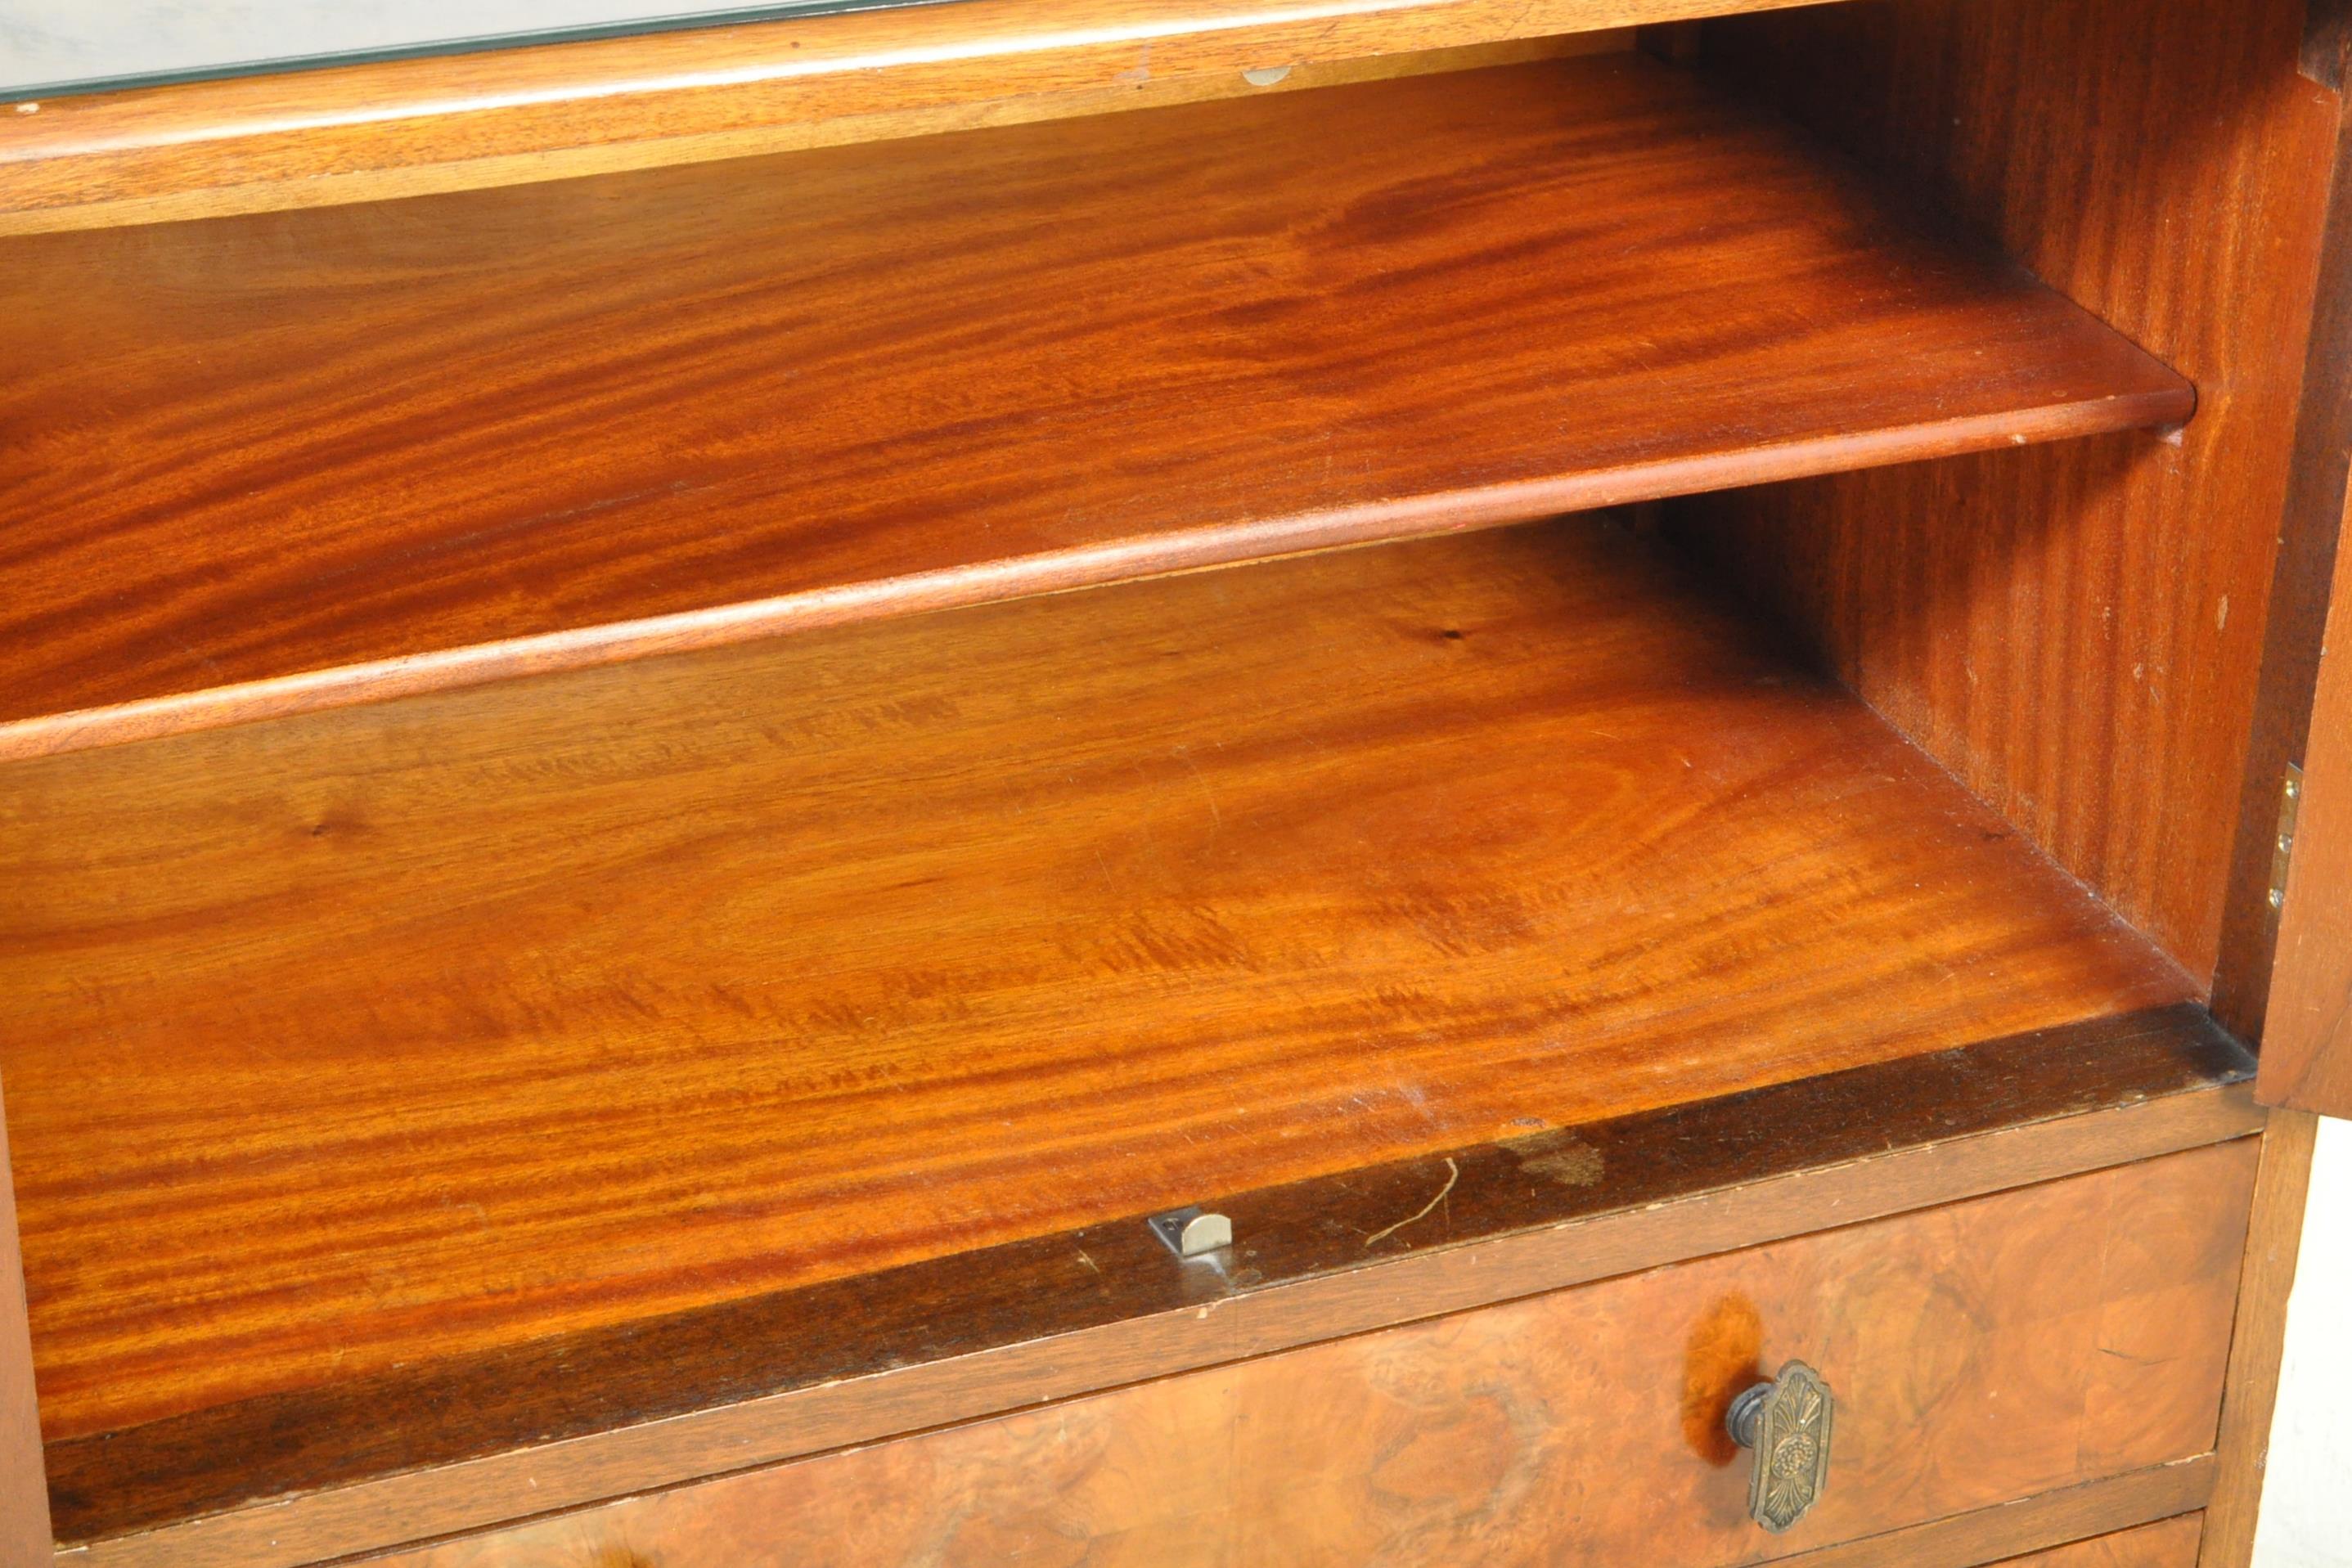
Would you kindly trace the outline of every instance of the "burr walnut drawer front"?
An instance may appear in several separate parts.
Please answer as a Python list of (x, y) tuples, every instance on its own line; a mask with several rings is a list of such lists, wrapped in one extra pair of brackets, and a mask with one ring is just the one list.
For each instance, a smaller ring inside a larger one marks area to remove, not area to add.
[[(1763, 1561), (2189, 1458), (2211, 1448), (2254, 1161), (2253, 1141), (2243, 1140), (1656, 1270), (604, 1506), (394, 1558), (400, 1568), (865, 1568), (868, 1565), (1223, 1565), (1634, 1563), (1701, 1568)], [(1792, 1359), (1817, 1369), (1834, 1396), (1834, 1427), (1819, 1503), (1783, 1533), (1750, 1518), (1750, 1458), (1724, 1431), (1730, 1401)]]
[(2188, 1514), (2143, 1526), (2101, 1536), (2008, 1561), (2001, 1568), (2195, 1568), (2202, 1535), (2202, 1515)]

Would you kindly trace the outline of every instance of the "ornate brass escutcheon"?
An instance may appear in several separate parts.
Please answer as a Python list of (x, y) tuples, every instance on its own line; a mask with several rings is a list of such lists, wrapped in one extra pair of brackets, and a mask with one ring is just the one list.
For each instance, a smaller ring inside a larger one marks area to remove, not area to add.
[(1834, 1410), (1831, 1389), (1819, 1375), (1804, 1364), (1793, 1361), (1784, 1364), (1776, 1381), (1754, 1385), (1735, 1398), (1726, 1413), (1726, 1427), (1736, 1443), (1754, 1450), (1749, 1496), (1750, 1517), (1775, 1534), (1789, 1529), (1816, 1502), (1826, 1483)]

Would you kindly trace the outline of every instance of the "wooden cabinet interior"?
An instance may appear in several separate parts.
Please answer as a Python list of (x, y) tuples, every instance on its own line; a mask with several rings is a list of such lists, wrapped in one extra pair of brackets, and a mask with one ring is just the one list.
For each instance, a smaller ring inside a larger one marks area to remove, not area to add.
[[(2141, 6), (2126, 0), (1993, 1), (1814, 7), (1764, 31), (1722, 22), (1711, 68), (1750, 82), (1888, 176), (1951, 211), (2197, 382), (2208, 392), (2180, 446), (2096, 439), (2059, 452), (2008, 454), (1704, 499), (1687, 520), (1699, 549), (1809, 635), (1836, 674), (2207, 983), (2216, 976), (2231, 858), (2242, 815), (2276, 824), (2279, 772), (2248, 782), (2244, 759), (2258, 715), (2272, 562), (2287, 494), (2339, 100), (2299, 73), (2301, 0)], [(2200, 243), (2186, 250), (2149, 239), (2173, 225), (2195, 229)], [(2284, 525), (2336, 528), (2336, 516)], [(2230, 1022), (2256, 1035), (2260, 1016)]]
[(1604, 522), (1570, 522), (1191, 576), (17, 764), (0, 773), (0, 820), (41, 828), (16, 837), (5, 1072), (48, 1433), (78, 1438), (207, 1406), (1149, 1212), (1196, 1200), (2191, 998), (2188, 980), (1833, 686), (1810, 679)]
[[(1129, 18), (1173, 41), (1170, 76), (1120, 114), (1094, 43), (1042, 43), (997, 0), (513, 56), (548, 98), (362, 122), (352, 93), (421, 91), (421, 68), (49, 104), (0, 131), (7, 526), (0, 562), (0, 1051), (42, 1431), (47, 1490), (75, 1563), (293, 1568), (1302, 1346), (2143, 1159), (2245, 1160), (2255, 1022), (2206, 1006), (2270, 964), (2266, 928), (2232, 880), (2272, 743), (2313, 700), (2270, 607), (2292, 502), (2341, 99), (2306, 76), (2300, 0), (1872, 0), (1795, 9), (1653, 3), (1348, 6), (1310, 47), (1288, 12)], [(2180, 1462), (1902, 1522), (1820, 1560), (1981, 1563), (2205, 1507), (2210, 1420)], [(1397, 53), (1711, 14), (1661, 59), (1580, 42), (1412, 62)], [(1200, 1200), (1236, 1217), (1236, 1250), (1211, 1284), (1156, 1248), (1139, 1217)], [(1289, 39), (1314, 89), (1243, 92), (1225, 60)], [(2117, 1548), (2116, 1563), (2222, 1562), (2192, 1523)], [(678, 85), (730, 48), (767, 62), (702, 95)], [(600, 140), (571, 84), (623, 81)], [(458, 99), (501, 68), (488, 55), (444, 67)], [(967, 53), (871, 55), (948, 30)]]

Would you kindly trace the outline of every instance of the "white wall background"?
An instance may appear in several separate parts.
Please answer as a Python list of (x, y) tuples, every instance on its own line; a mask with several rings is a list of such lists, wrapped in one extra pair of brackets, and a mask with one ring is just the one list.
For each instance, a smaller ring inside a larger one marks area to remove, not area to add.
[(2254, 1555), (2255, 1568), (2352, 1568), (2352, 1122), (2322, 1122), (2296, 1281), (2290, 1301), (2287, 1343)]
[(754, 7), (776, 0), (0, 0), (0, 89), (226, 67), (258, 61), (366, 50)]

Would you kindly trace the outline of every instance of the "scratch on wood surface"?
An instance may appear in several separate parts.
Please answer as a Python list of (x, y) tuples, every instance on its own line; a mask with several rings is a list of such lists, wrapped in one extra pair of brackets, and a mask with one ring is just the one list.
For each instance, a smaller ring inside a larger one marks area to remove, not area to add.
[(1207, 780), (1191, 756), (1189, 747), (1181, 746), (1174, 748), (1174, 754), (1184, 765), (1192, 776), (1209, 809), (1212, 819), (1212, 835), (1213, 839), (1222, 829), (1222, 815), (1213, 792)]
[(1424, 1218), (1442, 1203), (1458, 1182), (1459, 1173), (1458, 1166), (1454, 1158), (1449, 1157), (1444, 1161), (1448, 1173), (1445, 1182), (1437, 1193), (1418, 1211), (1369, 1237), (1363, 1244), (1368, 1249), (1388, 1237)]

